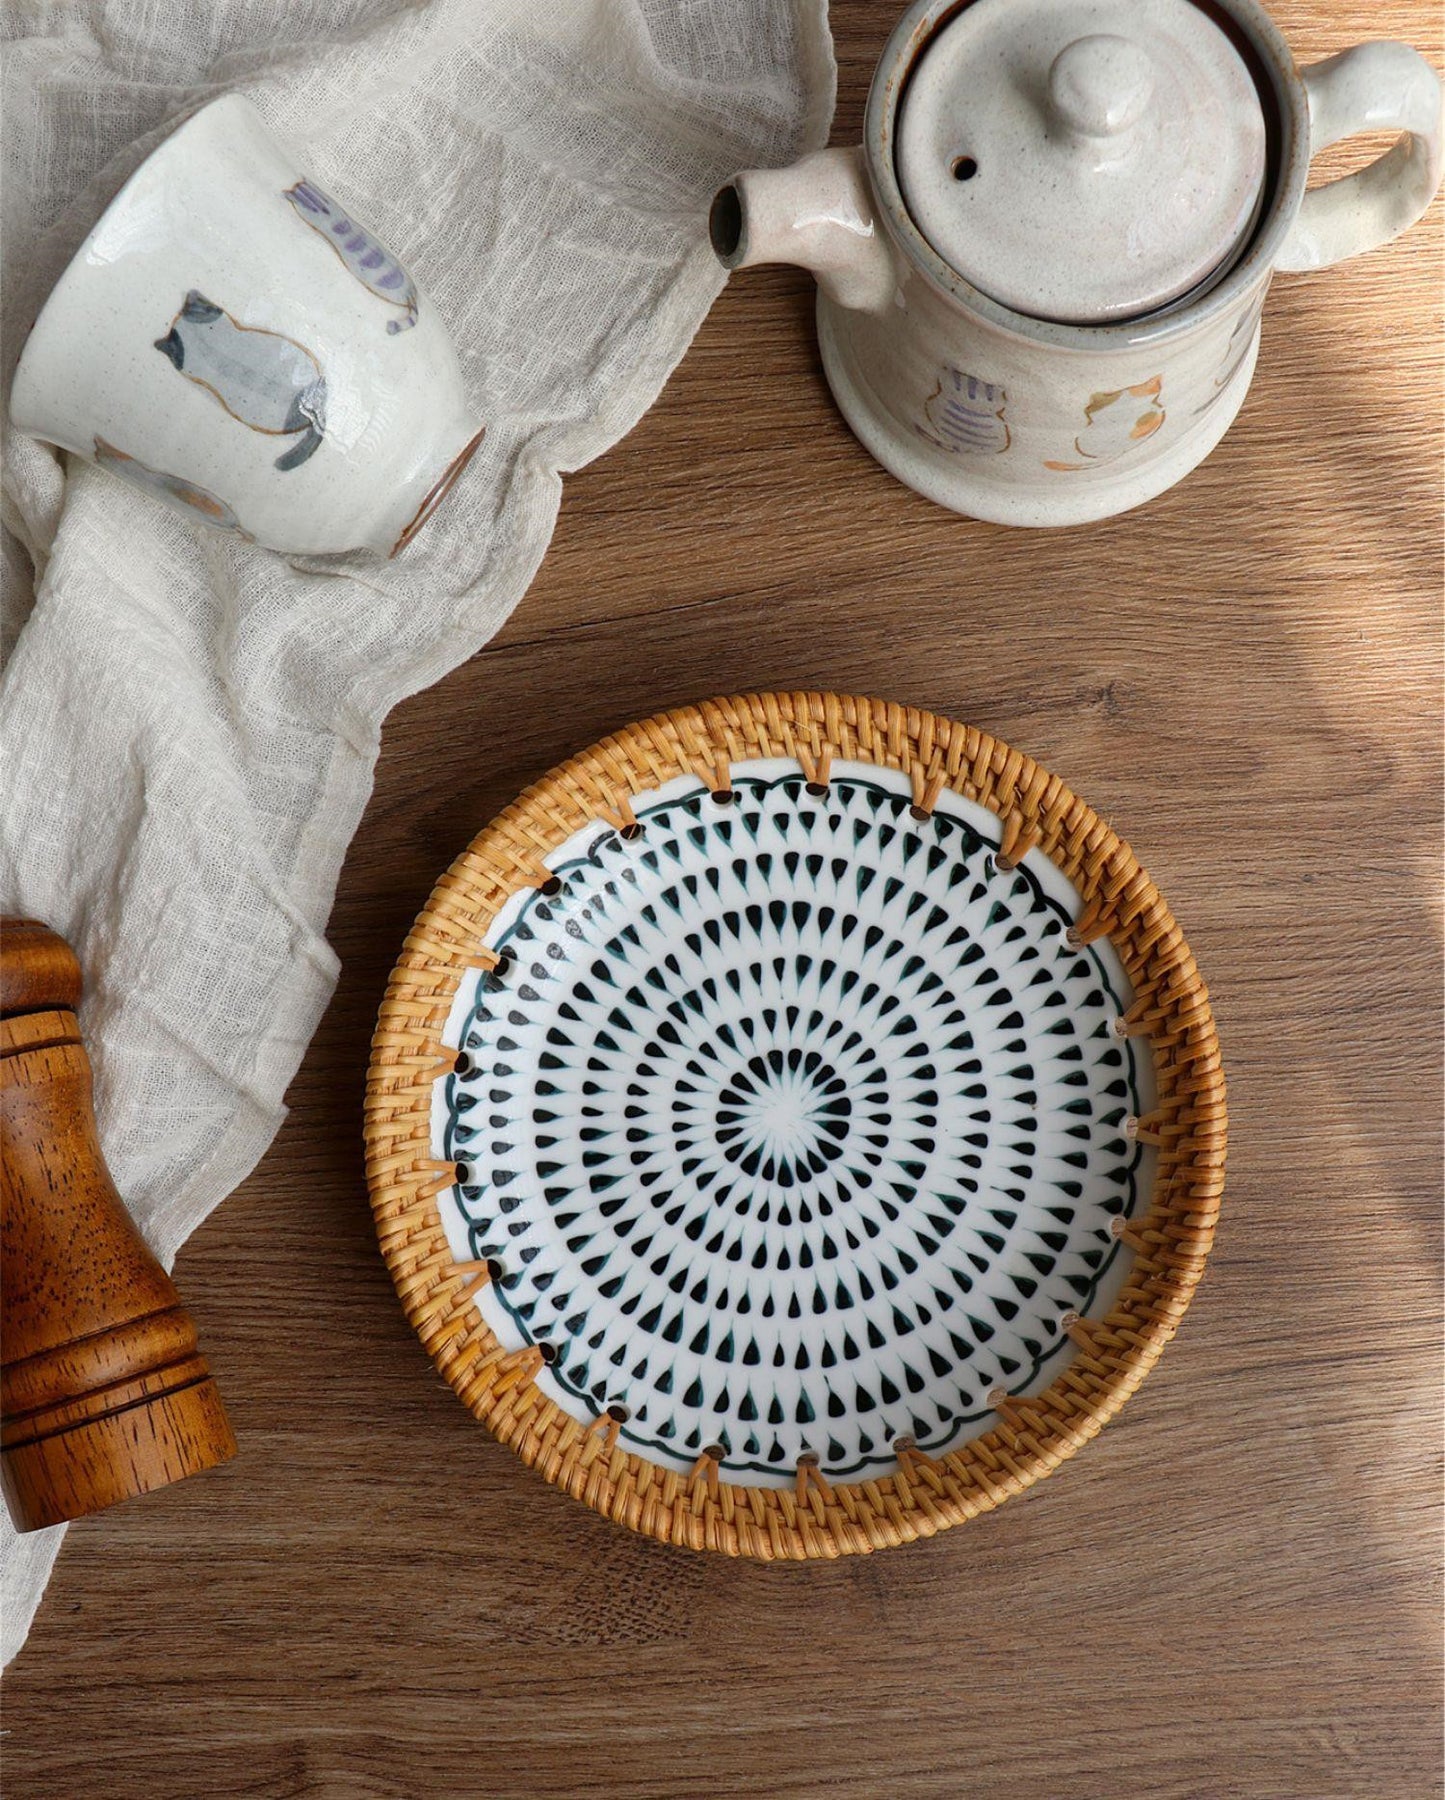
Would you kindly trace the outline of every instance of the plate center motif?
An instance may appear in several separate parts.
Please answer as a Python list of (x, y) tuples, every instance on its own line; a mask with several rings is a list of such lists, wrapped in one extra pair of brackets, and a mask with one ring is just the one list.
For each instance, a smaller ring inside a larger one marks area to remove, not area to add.
[(890, 770), (837, 764), (825, 793), (810, 792), (796, 763), (735, 765), (729, 805), (688, 779), (634, 800), (640, 833), (589, 825), (547, 858), (559, 889), (514, 896), (486, 936), (504, 965), (462, 982), (446, 1033), (464, 1060), (437, 1088), (433, 1146), (461, 1175), (438, 1202), (453, 1254), (493, 1265), (477, 1304), (503, 1344), (547, 1346), (543, 1390), (582, 1422), (616, 1406), (628, 1448), (682, 1471), (715, 1445), (727, 1480), (782, 1484), (806, 1453), (833, 1479), (892, 1472), (899, 1436), (936, 1451), (989, 1428), (993, 1393), (1047, 1383), (1069, 1353), (1062, 1321), (1106, 1300), (1123, 1275), (1113, 1219), (1132, 1214), (1147, 1184), (1123, 1121), (1146, 1108), (1151, 1075), (1113, 1028), (1131, 993), (1108, 943), (1078, 949), (1066, 937), (1079, 900), (1062, 875), (1036, 853), (1011, 872), (997, 865), (998, 819), (952, 794), (916, 818), (907, 781)]
[(711, 1138), (742, 1174), (788, 1187), (820, 1177), (842, 1153), (853, 1108), (845, 1078), (815, 1049), (804, 1051), (796, 1047), (786, 1052), (776, 1048), (750, 1059), (723, 1084), (713, 1116)]

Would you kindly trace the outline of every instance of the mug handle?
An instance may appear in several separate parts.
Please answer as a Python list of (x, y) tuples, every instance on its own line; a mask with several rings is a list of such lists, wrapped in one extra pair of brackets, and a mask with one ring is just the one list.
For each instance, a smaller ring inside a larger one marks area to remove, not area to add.
[(1304, 271), (1326, 267), (1374, 249), (1404, 232), (1422, 216), (1439, 188), (1445, 161), (1445, 91), (1432, 65), (1404, 43), (1383, 41), (1362, 44), (1301, 71), (1309, 105), (1311, 156), (1351, 135), (1395, 128), (1405, 133), (1390, 150), (1366, 167), (1307, 193), (1276, 262), (1281, 271)]

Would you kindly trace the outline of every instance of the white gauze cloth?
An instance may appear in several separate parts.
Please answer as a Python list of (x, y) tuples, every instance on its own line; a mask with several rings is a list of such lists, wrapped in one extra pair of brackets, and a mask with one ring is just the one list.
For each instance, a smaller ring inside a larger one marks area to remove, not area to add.
[[(483, 645), (525, 592), (551, 537), (565, 472), (594, 459), (639, 420), (682, 355), (723, 280), (705, 239), (708, 196), (737, 167), (783, 163), (826, 140), (835, 80), (823, 0), (206, 0), (9, 0), (4, 11), (3, 347), (5, 399), (24, 335), (50, 286), (121, 181), (188, 111), (230, 87), (245, 92), (303, 167), (405, 261), (450, 327), (486, 441), (443, 508), (395, 563), (367, 557), (300, 563), (192, 525), (105, 473), (7, 433), (3, 485), (9, 656), (0, 693), (0, 906), (53, 924), (80, 953), (101, 1140), (115, 1180), (163, 1261), (259, 1160), (283, 1119), (283, 1095), (332, 991), (338, 964), (323, 935), (342, 859), (368, 798), (384, 715)], [(0, 1519), (4, 1660), (23, 1643), (64, 1528), (21, 1536)]]

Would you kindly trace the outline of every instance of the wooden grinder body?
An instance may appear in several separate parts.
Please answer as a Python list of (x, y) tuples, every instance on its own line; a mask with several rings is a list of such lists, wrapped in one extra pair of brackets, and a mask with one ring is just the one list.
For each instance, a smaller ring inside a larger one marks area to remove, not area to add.
[(47, 928), (25, 920), (0, 924), (0, 1469), (9, 1510), (21, 1531), (77, 1518), (211, 1466), (233, 1454), (236, 1445), (190, 1320), (171, 1281), (143, 1241), (110, 1178), (96, 1135), (90, 1066), (76, 1019), (81, 973), (69, 946)]

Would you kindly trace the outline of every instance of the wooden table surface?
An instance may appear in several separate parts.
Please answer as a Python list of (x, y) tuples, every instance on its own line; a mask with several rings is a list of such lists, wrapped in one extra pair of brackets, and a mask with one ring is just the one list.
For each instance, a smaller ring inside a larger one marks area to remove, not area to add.
[[(1121, 1795), (1415, 1799), (1440, 1793), (1440, 1079), (1441, 267), (1439, 210), (1407, 243), (1343, 269), (1276, 284), (1255, 391), (1227, 443), (1183, 486), (1133, 517), (1052, 535), (965, 523), (913, 496), (870, 462), (830, 406), (811, 331), (811, 282), (781, 269), (732, 282), (659, 404), (623, 445), (569, 482), (555, 542), (532, 592), (492, 647), (395, 714), (329, 929), (345, 972), (292, 1093), (290, 1121), (256, 1175), (195, 1236), (177, 1266), (242, 1446), (232, 1466), (74, 1527), (28, 1644), (4, 1684), (6, 1800), (506, 1796), (521, 1800), (708, 1800), (718, 1795), (1104, 1800)], [(402, 1315), (375, 1244), (363, 1180), (359, 1109), (370, 1028), (392, 960), (434, 877), (494, 811), (553, 762), (638, 715), (721, 691), (814, 685), (891, 696), (975, 722), (1054, 768), (1129, 838), (1171, 901), (1212, 988), (1230, 1079), (1232, 1137), (1225, 1214), (1210, 1273), (1178, 1338), (1124, 1415), (1062, 1472), (996, 1513), (914, 1547), (814, 1568), (750, 1566), (675, 1552), (629, 1536), (549, 1488), (490, 1440), (433, 1372)], [(1303, 61), (1368, 35), (1403, 35), (1442, 61), (1438, 10), (1426, 0), (1278, 0), (1275, 10)], [(839, 5), (839, 142), (852, 140), (891, 6)]]

